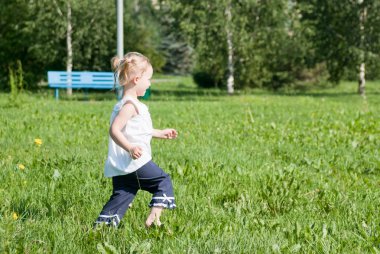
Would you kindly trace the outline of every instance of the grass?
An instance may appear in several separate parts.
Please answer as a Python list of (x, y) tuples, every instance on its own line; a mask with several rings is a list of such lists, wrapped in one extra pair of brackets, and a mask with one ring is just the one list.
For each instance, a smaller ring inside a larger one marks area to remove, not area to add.
[(130, 210), (126, 214), (118, 230), (107, 228), (92, 231), (92, 224), (111, 193), (111, 182), (103, 176), (103, 166), (107, 151), (108, 122), (115, 98), (112, 92), (83, 94), (76, 92), (71, 100), (63, 96), (58, 102), (53, 99), (53, 92), (45, 90), (36, 94), (21, 94), (17, 103), (9, 103), (7, 94), (0, 94), (0, 168), (0, 253), (7, 253), (380, 253), (380, 122), (379, 82), (368, 83), (366, 102), (356, 94), (356, 84), (347, 82), (335, 88), (302, 92), (283, 92), (274, 94), (258, 90), (246, 91), (236, 96), (228, 96), (217, 90), (197, 90), (188, 78), (175, 77), (153, 86), (151, 99), (145, 102), (149, 107), (156, 128), (175, 127), (179, 132), (179, 139), (170, 141), (154, 140), (152, 146), (155, 162), (172, 176), (178, 209), (163, 214), (164, 228), (145, 230), (144, 225), (150, 199), (149, 193), (139, 192)]

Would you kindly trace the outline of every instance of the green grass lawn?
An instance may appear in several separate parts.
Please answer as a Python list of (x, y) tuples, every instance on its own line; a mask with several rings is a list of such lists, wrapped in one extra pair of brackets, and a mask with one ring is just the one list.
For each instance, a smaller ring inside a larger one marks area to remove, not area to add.
[[(234, 97), (217, 90), (197, 90), (190, 78), (172, 77), (168, 80), (153, 83), (151, 99), (145, 102), (149, 106), (155, 128), (174, 127), (179, 131), (179, 139), (170, 141), (154, 140), (152, 144), (154, 161), (172, 176), (177, 206), (174, 211), (165, 211), (161, 220), (165, 223), (163, 228), (144, 229), (144, 222), (149, 210), (150, 194), (140, 191), (131, 208), (126, 214), (119, 229), (105, 228), (92, 231), (92, 224), (111, 193), (111, 181), (103, 176), (103, 167), (107, 152), (109, 119), (112, 108), (116, 101), (112, 92), (91, 92), (87, 95), (77, 91), (71, 99), (63, 95), (60, 101), (54, 101), (52, 90), (20, 95), (17, 103), (9, 103), (8, 94), (0, 94), (0, 205), (0, 253), (380, 253), (380, 82), (368, 82), (366, 102), (356, 94), (356, 83), (346, 82), (335, 88), (302, 92), (287, 92), (271, 93), (260, 90), (244, 91)], [(35, 143), (35, 139), (41, 139), (41, 145)]]

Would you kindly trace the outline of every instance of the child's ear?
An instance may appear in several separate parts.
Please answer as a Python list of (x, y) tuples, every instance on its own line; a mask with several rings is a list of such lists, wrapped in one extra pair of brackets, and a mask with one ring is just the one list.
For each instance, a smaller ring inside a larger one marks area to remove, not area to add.
[(135, 76), (132, 80), (134, 84), (137, 84), (139, 80), (139, 77), (137, 76)]

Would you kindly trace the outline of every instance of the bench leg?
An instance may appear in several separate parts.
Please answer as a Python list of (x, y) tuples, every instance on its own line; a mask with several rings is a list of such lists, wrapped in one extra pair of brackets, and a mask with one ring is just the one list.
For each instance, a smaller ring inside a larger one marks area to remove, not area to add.
[(55, 90), (55, 99), (58, 100), (59, 98), (59, 90), (57, 87)]

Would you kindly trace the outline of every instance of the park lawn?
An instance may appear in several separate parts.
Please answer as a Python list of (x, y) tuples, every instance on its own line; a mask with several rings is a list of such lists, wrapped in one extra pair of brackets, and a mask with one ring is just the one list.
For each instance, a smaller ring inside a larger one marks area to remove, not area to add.
[(163, 216), (164, 227), (145, 230), (144, 225), (150, 199), (149, 193), (139, 192), (131, 208), (126, 214), (119, 229), (105, 228), (93, 231), (92, 224), (111, 193), (111, 181), (103, 176), (103, 166), (107, 151), (109, 117), (115, 101), (112, 93), (77, 94), (71, 99), (53, 100), (52, 91), (20, 95), (17, 102), (10, 102), (7, 94), (0, 94), (0, 183), (0, 253), (246, 253), (380, 253), (380, 82), (368, 82), (366, 101), (356, 94), (356, 83), (346, 82), (335, 88), (305, 92), (272, 93), (254, 90), (230, 97), (217, 90), (197, 90), (189, 79), (178, 79), (152, 88), (152, 96), (148, 102), (155, 128), (174, 127), (180, 132), (177, 140), (154, 140), (152, 144), (154, 161), (171, 175), (174, 185), (177, 207), (174, 211), (166, 211)]

